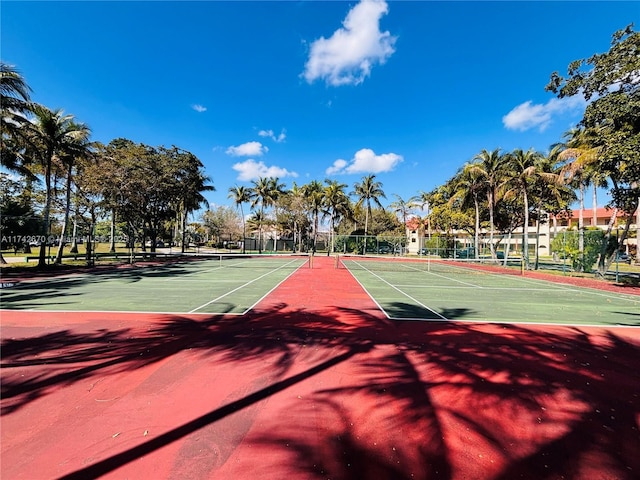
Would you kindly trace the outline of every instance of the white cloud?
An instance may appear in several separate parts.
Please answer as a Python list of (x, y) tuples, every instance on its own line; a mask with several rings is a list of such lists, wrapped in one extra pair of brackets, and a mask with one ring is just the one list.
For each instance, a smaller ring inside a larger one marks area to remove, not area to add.
[(201, 113), (207, 111), (207, 108), (199, 104), (194, 104), (193, 106), (192, 104), (192, 109), (196, 111)]
[(282, 129), (281, 133), (277, 136), (275, 135), (273, 130), (260, 130), (258, 133), (259, 136), (264, 137), (270, 138), (277, 143), (283, 143), (286, 138), (286, 130)]
[(252, 159), (248, 159), (248, 160), (235, 164), (231, 167), (238, 172), (237, 181), (248, 181), (257, 179), (260, 177), (276, 177), (280, 178), (287, 177), (296, 177), (299, 175), (295, 172), (291, 172), (284, 168), (276, 166), (267, 166), (261, 161), (257, 162)]
[(342, 159), (339, 159), (334, 162), (332, 166), (326, 169), (325, 174), (330, 175), (342, 172), (346, 166), (348, 162), (347, 161)]
[(340, 159), (336, 160), (331, 167), (324, 172), (328, 175), (344, 173), (348, 174), (363, 173), (374, 173), (387, 172), (393, 170), (399, 163), (403, 161), (403, 157), (394, 153), (389, 153), (378, 155), (371, 149), (360, 149), (348, 163), (346, 160)]
[(551, 123), (554, 115), (560, 114), (568, 111), (571, 112), (584, 110), (586, 103), (581, 95), (577, 95), (572, 97), (566, 97), (561, 99), (553, 98), (544, 104), (534, 104), (530, 101), (525, 102), (517, 106), (501, 119), (506, 129), (524, 131), (538, 127), (541, 132), (545, 130)]
[(268, 151), (267, 147), (256, 141), (252, 141), (236, 146), (232, 146), (228, 147), (225, 153), (232, 156), (261, 156)]
[(362, 83), (370, 73), (372, 66), (376, 63), (383, 64), (395, 52), (394, 47), (396, 37), (391, 36), (390, 32), (380, 32), (379, 27), (380, 18), (389, 11), (386, 1), (381, 0), (363, 0), (350, 10), (343, 22), (343, 28), (337, 29), (329, 39), (322, 37), (314, 41), (311, 45), (309, 57), (305, 66), (304, 77), (310, 83), (317, 79), (324, 79), (327, 84), (334, 86)]

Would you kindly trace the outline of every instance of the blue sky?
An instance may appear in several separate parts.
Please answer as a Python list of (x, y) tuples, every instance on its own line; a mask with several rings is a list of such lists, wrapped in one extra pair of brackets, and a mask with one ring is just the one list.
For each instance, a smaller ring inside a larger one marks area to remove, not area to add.
[(331, 177), (351, 187), (365, 175), (375, 173), (391, 203), (397, 194), (405, 199), (442, 184), (483, 149), (533, 148), (544, 151), (580, 120), (586, 104), (578, 99), (558, 100), (544, 89), (553, 70), (564, 74), (571, 61), (609, 50), (612, 32), (640, 19), (640, 4), (624, 2), (484, 2), (379, 1), (177, 2), (19, 2), (1, 1), (1, 60), (16, 66), (33, 89), (33, 100), (52, 108), (60, 108), (91, 127), (94, 139), (107, 143), (118, 136), (151, 145), (179, 146), (199, 156), (217, 191), (207, 194), (212, 205), (231, 205), (227, 190), (235, 184), (248, 185), (259, 176), (277, 176), (289, 186)]

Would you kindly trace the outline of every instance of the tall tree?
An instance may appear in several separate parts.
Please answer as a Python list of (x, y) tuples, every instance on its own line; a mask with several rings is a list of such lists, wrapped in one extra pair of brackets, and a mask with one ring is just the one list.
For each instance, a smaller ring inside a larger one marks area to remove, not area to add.
[(237, 207), (240, 209), (242, 219), (243, 237), (242, 243), (243, 247), (243, 253), (247, 252), (246, 251), (246, 222), (243, 210), (243, 204), (249, 202), (251, 198), (251, 192), (247, 187), (243, 186), (236, 185), (233, 187), (229, 188), (228, 198), (232, 199)]
[[(560, 173), (567, 183), (576, 188), (579, 192), (578, 231), (578, 247), (580, 256), (584, 256), (584, 232), (585, 190), (591, 183), (591, 172), (597, 171), (597, 165), (599, 148), (593, 146), (594, 144), (593, 132), (584, 128), (576, 127), (564, 133), (565, 142), (559, 144), (563, 149), (559, 154), (559, 158), (565, 162)], [(583, 264), (580, 261), (578, 268), (582, 271)]]
[(428, 238), (431, 238), (431, 229), (430, 214), (431, 200), (432, 192), (421, 191), (418, 195), (414, 196), (410, 199), (411, 203), (416, 207), (420, 208), (425, 213), (424, 218), (424, 222), (426, 229)]
[[(30, 112), (30, 94), (31, 90), (22, 75), (12, 66), (0, 61), (0, 163), (4, 168), (17, 172), (26, 177), (33, 177), (30, 171), (24, 168), (18, 155), (19, 133), (20, 126), (27, 121), (24, 115)], [(6, 262), (0, 251), (0, 263), (5, 264)]]
[(71, 198), (73, 178), (73, 171), (78, 159), (91, 156), (91, 145), (88, 139), (91, 133), (89, 127), (83, 124), (78, 124), (71, 127), (77, 131), (77, 135), (66, 138), (66, 143), (61, 150), (61, 153), (58, 158), (64, 171), (65, 179), (65, 194), (63, 222), (56, 255), (54, 263), (61, 264), (65, 239), (69, 225), (69, 221), (71, 205)]
[(536, 172), (536, 164), (541, 156), (540, 153), (532, 149), (525, 151), (520, 149), (516, 149), (506, 156), (507, 162), (505, 170), (505, 176), (504, 185), (506, 188), (505, 196), (517, 196), (521, 197), (523, 204), (522, 210), (523, 214), (523, 241), (522, 245), (523, 251), (523, 262), (526, 269), (529, 269), (529, 227), (530, 209), (529, 190)]
[(539, 267), (540, 229), (542, 223), (548, 222), (548, 214), (555, 215), (562, 211), (566, 211), (575, 197), (574, 190), (565, 184), (562, 174), (562, 161), (560, 157), (563, 147), (562, 145), (554, 145), (547, 155), (542, 155), (537, 158), (535, 166), (536, 172), (531, 188), (531, 194), (535, 201), (536, 221), (536, 242), (534, 268), (536, 271)]
[(494, 239), (495, 220), (494, 215), (497, 199), (498, 188), (503, 179), (506, 159), (499, 149), (495, 149), (492, 151), (483, 150), (474, 157), (472, 169), (473, 173), (478, 175), (483, 179), (486, 194), (489, 213), (489, 224), (490, 246), (492, 258), (496, 258)]
[(320, 214), (324, 206), (324, 190), (322, 184), (316, 180), (312, 180), (311, 182), (303, 186), (303, 190), (309, 211), (313, 219), (312, 223), (313, 225), (313, 239), (312, 252), (315, 253), (317, 249), (317, 242)]
[[(40, 166), (45, 183), (45, 203), (43, 211), (43, 230), (42, 234), (44, 238), (49, 237), (50, 213), (53, 196), (52, 183), (53, 163), (54, 157), (66, 155), (70, 145), (81, 145), (91, 132), (85, 125), (75, 122), (73, 115), (64, 115), (61, 109), (53, 111), (41, 105), (35, 104), (32, 108), (34, 116), (26, 128), (23, 138), (26, 142), (25, 157), (27, 164)], [(42, 242), (40, 249), (39, 261), (38, 266), (41, 268), (45, 266), (46, 242)]]
[(274, 251), (277, 251), (278, 240), (279, 238), (278, 208), (281, 201), (287, 193), (285, 184), (280, 182), (278, 177), (269, 177), (269, 204), (274, 207), (274, 223), (273, 223), (275, 232), (274, 247)]
[(381, 198), (387, 198), (382, 188), (383, 186), (381, 182), (375, 180), (375, 175), (371, 174), (362, 178), (362, 181), (354, 184), (354, 190), (352, 194), (357, 197), (356, 205), (359, 206), (365, 205), (365, 226), (364, 231), (365, 237), (367, 236), (369, 219), (371, 215), (371, 203), (373, 203), (382, 209), (383, 207), (380, 201)]
[(0, 160), (2, 167), (19, 173), (28, 177), (33, 177), (32, 172), (25, 167), (19, 154), (23, 146), (20, 141), (21, 127), (28, 123), (27, 116), (31, 114), (32, 105), (30, 99), (31, 89), (23, 77), (13, 66), (0, 61), (0, 131), (1, 137)]
[(266, 177), (260, 177), (256, 180), (252, 181), (253, 186), (250, 191), (251, 203), (251, 208), (254, 209), (258, 208), (257, 215), (253, 216), (258, 223), (258, 249), (259, 253), (262, 253), (263, 244), (262, 246), (263, 225), (265, 218), (265, 208), (267, 208), (271, 205), (272, 197), (272, 183), (270, 179)]
[(206, 198), (203, 194), (205, 192), (215, 191), (215, 187), (209, 184), (210, 178), (204, 174), (204, 167), (201, 161), (192, 153), (174, 146), (170, 149), (160, 148), (160, 153), (168, 157), (169, 162), (173, 163), (176, 170), (176, 182), (181, 186), (178, 192), (178, 212), (180, 220), (182, 240), (181, 243), (181, 251), (185, 253), (186, 235), (186, 226), (188, 215), (197, 210), (203, 205), (208, 207), (208, 202)]
[(466, 163), (458, 172), (452, 180), (452, 187), (454, 192), (450, 201), (451, 203), (457, 200), (461, 201), (463, 205), (472, 205), (474, 210), (474, 241), (475, 257), (478, 258), (479, 254), (480, 214), (480, 199), (483, 195), (485, 186), (481, 176), (472, 163)]
[(335, 251), (335, 234), (336, 224), (342, 216), (348, 215), (350, 211), (350, 201), (348, 196), (345, 191), (347, 185), (334, 180), (325, 179), (326, 185), (324, 189), (324, 203), (330, 218), (331, 252)]
[[(627, 237), (631, 220), (637, 209), (640, 196), (640, 115), (640, 83), (637, 76), (640, 71), (640, 33), (633, 31), (633, 24), (613, 34), (610, 50), (571, 62), (568, 67), (566, 79), (556, 72), (552, 73), (546, 89), (561, 98), (582, 95), (588, 104), (580, 124), (587, 129), (598, 129), (598, 134), (593, 146), (599, 148), (598, 170), (606, 174), (611, 181), (611, 204), (613, 212), (604, 238), (598, 263), (598, 275), (603, 276), (615, 257), (616, 252), (622, 248)], [(626, 227), (613, 250), (608, 246), (613, 242), (612, 229), (618, 212), (626, 214)]]

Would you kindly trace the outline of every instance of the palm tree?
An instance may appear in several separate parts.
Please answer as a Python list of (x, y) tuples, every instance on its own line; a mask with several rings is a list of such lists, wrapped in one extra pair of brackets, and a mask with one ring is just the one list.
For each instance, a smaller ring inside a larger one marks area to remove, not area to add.
[(256, 180), (252, 181), (253, 186), (250, 191), (251, 209), (254, 210), (259, 206), (256, 218), (258, 229), (258, 249), (259, 253), (262, 253), (262, 230), (264, 218), (264, 209), (268, 204), (270, 196), (269, 191), (270, 187), (268, 179), (264, 177), (260, 177)]
[[(53, 193), (51, 184), (52, 176), (53, 161), (56, 156), (64, 156), (67, 152), (70, 145), (81, 145), (87, 138), (90, 131), (85, 125), (74, 122), (72, 115), (64, 115), (61, 109), (53, 111), (41, 105), (36, 104), (32, 106), (34, 117), (26, 127), (24, 138), (27, 144), (25, 154), (28, 163), (34, 163), (41, 167), (45, 182), (45, 201), (43, 213), (43, 235), (46, 239), (49, 233), (50, 213)], [(38, 266), (41, 268), (45, 266), (46, 242), (42, 242), (41, 246)]]
[[(584, 231), (585, 189), (592, 182), (589, 173), (591, 168), (598, 161), (599, 148), (593, 146), (593, 142), (591, 136), (591, 132), (583, 128), (574, 128), (564, 133), (563, 137), (568, 140), (564, 143), (558, 144), (564, 147), (563, 151), (559, 154), (559, 159), (564, 160), (566, 162), (561, 172), (567, 183), (574, 185), (579, 190), (579, 211), (578, 222), (579, 250), (581, 257), (584, 252)], [(579, 268), (582, 269), (582, 261)]]
[(563, 148), (561, 145), (554, 145), (547, 155), (542, 155), (536, 160), (535, 167), (536, 171), (531, 191), (532, 195), (536, 203), (536, 212), (537, 216), (536, 229), (536, 245), (535, 250), (534, 271), (539, 268), (540, 227), (543, 220), (543, 213), (549, 213), (556, 214), (567, 209), (570, 204), (575, 198), (575, 194), (573, 190), (566, 185), (561, 174), (561, 161), (559, 156)]
[(399, 215), (401, 219), (403, 226), (406, 232), (406, 226), (408, 214), (410, 213), (412, 206), (411, 200), (407, 201), (397, 194), (392, 195), (397, 199), (388, 206), (391, 208), (395, 214)]
[(528, 240), (529, 220), (529, 190), (532, 179), (536, 172), (536, 163), (541, 156), (539, 152), (532, 149), (525, 151), (517, 149), (507, 155), (506, 177), (504, 185), (507, 189), (505, 193), (505, 197), (514, 197), (521, 196), (523, 201), (523, 260), (525, 268), (529, 269), (529, 244)]
[(71, 206), (71, 194), (73, 178), (73, 171), (76, 161), (81, 158), (88, 157), (91, 152), (91, 145), (88, 141), (91, 132), (88, 126), (82, 124), (70, 125), (70, 127), (79, 133), (75, 136), (66, 138), (67, 142), (60, 150), (61, 152), (58, 157), (65, 171), (66, 180), (65, 187), (65, 200), (64, 217), (61, 234), (54, 263), (61, 264), (66, 234), (69, 223), (69, 219)]
[(348, 186), (335, 180), (325, 179), (326, 186), (324, 189), (324, 203), (327, 209), (330, 219), (331, 249), (332, 253), (335, 249), (335, 231), (336, 221), (342, 216), (347, 215), (350, 210), (350, 200), (344, 189)]
[(182, 161), (182, 167), (180, 170), (178, 184), (180, 185), (179, 198), (179, 207), (181, 218), (182, 245), (181, 250), (184, 254), (186, 239), (186, 223), (189, 214), (197, 210), (203, 205), (207, 207), (210, 205), (202, 193), (207, 192), (215, 191), (215, 186), (207, 184), (212, 180), (203, 173), (203, 164), (197, 157), (190, 152), (179, 150), (175, 146), (170, 153)]
[(431, 239), (431, 228), (430, 215), (431, 201), (432, 193), (430, 192), (421, 191), (419, 194), (411, 198), (410, 201), (412, 205), (419, 208), (425, 212), (424, 219), (428, 238)]
[(279, 197), (284, 193), (283, 184), (279, 183), (278, 178), (271, 178), (260, 177), (256, 180), (252, 181), (253, 186), (250, 190), (251, 208), (259, 207), (258, 215), (256, 215), (257, 220), (260, 222), (258, 244), (259, 253), (262, 253), (262, 241), (263, 225), (265, 218), (265, 208), (272, 206)]
[(31, 89), (21, 75), (13, 66), (0, 62), (0, 164), (5, 168), (18, 173), (32, 180), (36, 177), (23, 163), (24, 159), (21, 154), (24, 148), (24, 143), (21, 138), (23, 126), (28, 123), (28, 117), (31, 113), (32, 105), (30, 99)]
[(449, 202), (450, 204), (456, 201), (461, 201), (463, 207), (472, 203), (474, 210), (474, 243), (475, 257), (478, 258), (479, 252), (480, 216), (480, 197), (483, 193), (484, 188), (484, 184), (480, 175), (471, 163), (466, 163), (452, 179), (452, 185), (454, 192)]
[(237, 207), (239, 207), (241, 213), (243, 228), (243, 253), (246, 253), (245, 242), (246, 244), (246, 223), (242, 205), (249, 202), (251, 199), (251, 193), (249, 189), (244, 186), (240, 186), (236, 185), (236, 186), (229, 188), (228, 198), (232, 199)]
[[(31, 89), (23, 78), (13, 66), (0, 62), (0, 164), (5, 168), (19, 173), (33, 179), (33, 174), (22, 166), (18, 153), (20, 149), (19, 132), (21, 125), (27, 122), (25, 115), (30, 112), (30, 95)], [(5, 264), (6, 262), (0, 251), (0, 263)]]
[(324, 190), (322, 185), (318, 180), (313, 180), (302, 187), (304, 195), (305, 195), (308, 207), (313, 219), (313, 240), (312, 253), (315, 253), (317, 248), (317, 238), (319, 223), (319, 216), (324, 205)]
[(382, 183), (375, 180), (375, 175), (371, 174), (362, 178), (362, 182), (354, 184), (354, 191), (352, 194), (357, 196), (356, 206), (365, 206), (365, 226), (364, 233), (366, 238), (368, 231), (368, 222), (371, 215), (371, 204), (372, 202), (379, 207), (383, 208), (379, 198), (387, 198), (382, 189)]
[(492, 258), (496, 259), (494, 240), (494, 213), (497, 200), (497, 193), (498, 187), (503, 177), (506, 161), (505, 156), (500, 153), (500, 149), (495, 149), (492, 151), (483, 150), (473, 158), (473, 162), (472, 171), (483, 179), (489, 212), (490, 246)]
[(286, 195), (285, 184), (279, 182), (279, 177), (269, 177), (269, 205), (274, 206), (275, 212), (275, 219), (274, 226), (276, 234), (276, 238), (274, 240), (274, 251), (277, 251), (278, 235), (278, 206), (281, 199)]
[(288, 208), (290, 214), (293, 222), (292, 228), (294, 237), (293, 240), (293, 250), (302, 250), (302, 226), (307, 222), (306, 213), (306, 199), (304, 186), (300, 187), (294, 181), (291, 188), (287, 194)]

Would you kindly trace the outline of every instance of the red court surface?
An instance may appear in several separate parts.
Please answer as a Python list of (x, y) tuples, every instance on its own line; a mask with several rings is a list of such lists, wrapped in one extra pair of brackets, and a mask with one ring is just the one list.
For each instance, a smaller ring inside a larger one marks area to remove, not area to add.
[(346, 270), (335, 270), (332, 258), (316, 256), (313, 269), (300, 269), (245, 316), (159, 315), (2, 311), (2, 399), (0, 475), (2, 479), (279, 479), (640, 479), (640, 328), (598, 328), (389, 321)]

